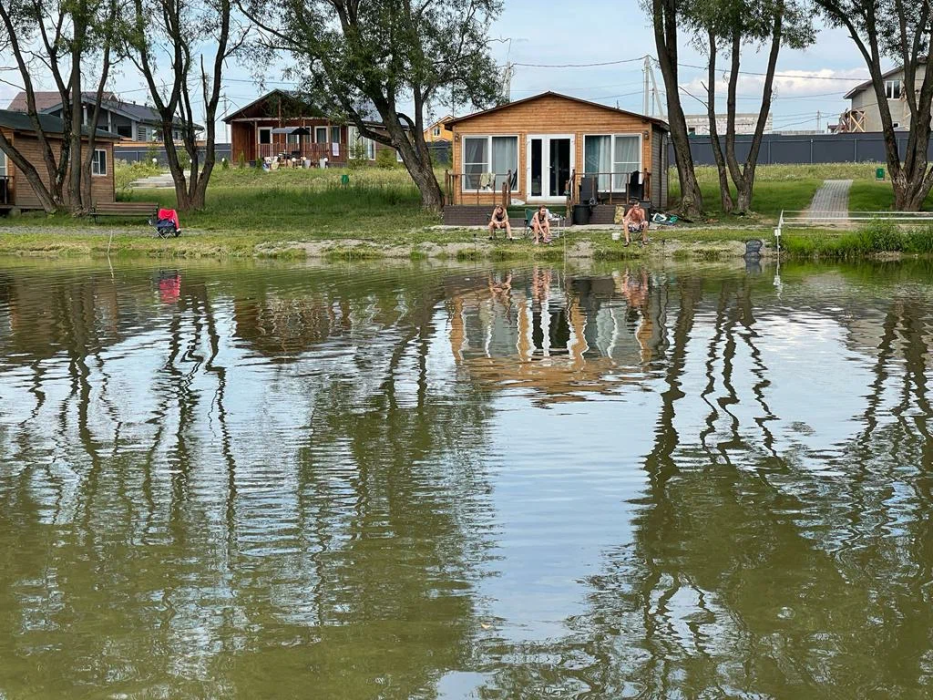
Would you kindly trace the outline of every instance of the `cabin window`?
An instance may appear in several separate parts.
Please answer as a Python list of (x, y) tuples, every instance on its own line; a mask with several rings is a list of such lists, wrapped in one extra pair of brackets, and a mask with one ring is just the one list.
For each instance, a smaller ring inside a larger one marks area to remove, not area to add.
[(287, 143), (290, 145), (300, 145), (300, 135), (295, 133), (288, 133), (287, 136)]
[(364, 150), (366, 159), (371, 160), (375, 160), (375, 142), (371, 139), (360, 135), (356, 126), (350, 126), (348, 129), (348, 139), (351, 158), (356, 156), (356, 150), (361, 143)]
[[(502, 184), (508, 180), (510, 173), (515, 174), (518, 169), (518, 136), (479, 136), (479, 137), (463, 137), (463, 178), (462, 189), (466, 191), (493, 190), (498, 191)], [(513, 177), (512, 191), (517, 190), (518, 177)]]
[(330, 132), (331, 136), (330, 137), (331, 143), (339, 143), (341, 140), (341, 126), (330, 126)]
[(625, 191), (631, 172), (641, 169), (641, 136), (637, 134), (617, 134), (615, 135), (586, 135), (584, 147), (584, 173), (600, 173), (598, 187), (600, 191), (609, 191), (610, 187), (614, 191)]
[(260, 127), (258, 130), (258, 143), (262, 145), (268, 145), (272, 143), (272, 127)]
[(103, 149), (96, 149), (94, 153), (94, 157), (92, 161), (92, 174), (96, 176), (107, 176), (107, 152)]
[(6, 155), (4, 152), (0, 151), (0, 177), (7, 177)]
[(890, 80), (885, 82), (885, 91), (887, 99), (892, 100), (901, 98), (901, 80)]
[(433, 136), (438, 138), (441, 134), (441, 127), (439, 126), (435, 126), (433, 130)]
[(328, 137), (328, 128), (325, 126), (319, 126), (315, 128), (315, 142), (320, 144), (323, 143), (327, 143)]

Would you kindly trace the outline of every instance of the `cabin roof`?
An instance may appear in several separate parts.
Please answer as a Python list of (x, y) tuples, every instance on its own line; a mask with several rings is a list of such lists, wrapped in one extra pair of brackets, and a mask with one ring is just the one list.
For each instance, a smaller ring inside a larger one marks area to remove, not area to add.
[[(0, 110), (0, 127), (19, 132), (36, 133), (30, 117), (26, 113), (13, 110)], [(64, 123), (62, 119), (48, 114), (38, 114), (37, 118), (43, 131), (48, 134), (62, 135), (64, 131)], [(121, 137), (112, 133), (98, 129), (94, 138), (101, 140), (119, 141)], [(82, 136), (90, 136), (90, 130), (86, 127), (82, 127)]]
[(648, 116), (571, 96), (551, 91), (542, 93), (484, 110), (460, 117), (453, 118), (446, 123), (450, 127), (478, 117), (507, 110), (516, 106), (549, 97), (554, 97), (584, 105), (594, 107), (614, 113), (639, 118), (651, 123), (664, 130), (669, 130), (667, 123), (659, 118)]

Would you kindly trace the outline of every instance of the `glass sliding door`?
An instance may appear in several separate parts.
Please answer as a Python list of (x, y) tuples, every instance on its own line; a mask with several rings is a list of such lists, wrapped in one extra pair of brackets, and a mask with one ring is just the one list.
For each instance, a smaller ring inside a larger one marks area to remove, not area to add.
[(575, 138), (571, 135), (536, 135), (529, 137), (527, 150), (528, 194), (529, 199), (557, 199), (566, 196), (568, 182), (574, 169), (575, 153)]
[(608, 135), (586, 135), (585, 139), (584, 156), (584, 174), (598, 174), (598, 191), (603, 192), (608, 192), (610, 188), (610, 183), (612, 168), (612, 137)]
[(615, 135), (614, 140), (613, 171), (617, 177), (616, 189), (621, 191), (627, 188), (632, 172), (641, 170), (641, 137), (637, 134), (632, 135)]

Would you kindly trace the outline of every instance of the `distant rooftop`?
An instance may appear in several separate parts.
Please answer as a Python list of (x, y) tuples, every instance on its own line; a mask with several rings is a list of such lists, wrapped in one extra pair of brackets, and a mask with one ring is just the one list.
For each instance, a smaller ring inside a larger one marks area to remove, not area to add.
[[(0, 110), (0, 127), (15, 131), (28, 132), (35, 132), (33, 124), (29, 116), (24, 112), (12, 110)], [(64, 134), (64, 122), (60, 118), (45, 114), (38, 114), (38, 118), (43, 131), (48, 134)], [(120, 136), (98, 129), (95, 138), (103, 140), (120, 140)], [(86, 136), (90, 136), (90, 130), (84, 126), (81, 133)]]

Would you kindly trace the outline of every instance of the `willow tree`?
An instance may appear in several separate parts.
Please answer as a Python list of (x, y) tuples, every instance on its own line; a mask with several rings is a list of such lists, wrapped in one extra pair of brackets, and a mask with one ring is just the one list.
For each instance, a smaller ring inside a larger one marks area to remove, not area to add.
[[(127, 43), (129, 57), (145, 80), (151, 101), (160, 117), (163, 144), (175, 188), (177, 207), (183, 211), (203, 209), (208, 185), (215, 162), (216, 119), (224, 67), (229, 58), (240, 48), (246, 30), (238, 28), (234, 21), (231, 0), (131, 0), (133, 30)], [(195, 110), (195, 105), (202, 105), (205, 128), (203, 159)], [(190, 164), (187, 174), (175, 138), (175, 131), (181, 132), (181, 146)], [(212, 52), (209, 71), (205, 66), (203, 51)], [(168, 80), (159, 68), (167, 68)], [(195, 59), (200, 50), (200, 63)]]
[(699, 216), (703, 209), (702, 194), (696, 176), (686, 121), (681, 100), (679, 80), (679, 60), (678, 43), (680, 38), (679, 25), (684, 19), (682, 15), (693, 0), (643, 0), (647, 10), (651, 14), (653, 30), (659, 65), (665, 85), (668, 117), (671, 139), (673, 145), (681, 195), (680, 211), (686, 216)]
[[(491, 55), (488, 27), (501, 10), (500, 0), (257, 0), (240, 0), (244, 11), (260, 30), (259, 44), (272, 56), (286, 50), (297, 62), (289, 73), (300, 80), (303, 94), (317, 106), (350, 121), (364, 137), (396, 149), (421, 194), (422, 207), (439, 211), (443, 205), (442, 191), (434, 173), (431, 155), (424, 137), (424, 113), (429, 101), (434, 105), (459, 99), (484, 107), (500, 100), (500, 75)], [(372, 128), (372, 118), (378, 115), (385, 130)]]
[[(87, 125), (91, 132), (96, 128), (104, 87), (109, 77), (110, 66), (119, 58), (112, 50), (118, 39), (120, 6), (118, 0), (1, 0), (0, 5), (0, 51), (12, 59), (24, 92), (27, 116), (36, 135), (40, 165), (36, 165), (0, 133), (0, 148), (23, 174), (45, 210), (51, 212), (69, 207), (78, 214), (90, 208), (90, 172), (93, 146), (85, 156), (87, 169), (82, 158), (82, 115), (87, 99), (82, 88), (89, 77), (95, 79), (94, 121)], [(49, 134), (39, 116), (35, 87), (39, 76), (48, 76), (58, 92), (61, 112), (61, 129)], [(44, 169), (46, 178), (41, 177), (39, 167)]]
[[(927, 67), (933, 63), (933, 9), (929, 0), (815, 0), (829, 22), (847, 31), (867, 66), (880, 115), (887, 163), (894, 192), (894, 205), (897, 210), (915, 211), (921, 208), (933, 185), (933, 171), (929, 168), (928, 151), (931, 133), (931, 104), (933, 100), (933, 71)], [(902, 96), (910, 113), (910, 129), (903, 157), (899, 151), (892, 116), (885, 89), (886, 76), (881, 66), (884, 58), (892, 60), (903, 67)]]
[[(718, 171), (723, 212), (746, 212), (751, 209), (758, 157), (772, 102), (774, 78), (781, 46), (799, 49), (811, 44), (814, 34), (810, 11), (804, 3), (792, 0), (704, 0), (692, 3), (685, 14), (697, 41), (708, 55), (707, 110), (712, 148)], [(748, 153), (741, 164), (736, 153), (736, 108), (742, 49), (750, 45), (759, 49), (767, 48), (768, 58), (763, 81), (761, 102)], [(716, 110), (717, 54), (729, 55), (726, 108), (726, 131), (724, 140), (720, 137)], [(736, 201), (732, 200), (729, 177), (736, 188)]]

